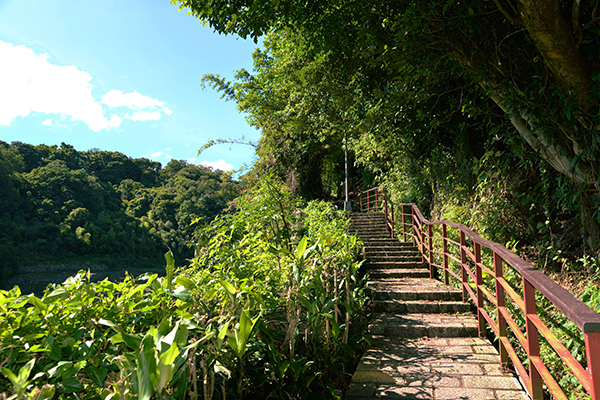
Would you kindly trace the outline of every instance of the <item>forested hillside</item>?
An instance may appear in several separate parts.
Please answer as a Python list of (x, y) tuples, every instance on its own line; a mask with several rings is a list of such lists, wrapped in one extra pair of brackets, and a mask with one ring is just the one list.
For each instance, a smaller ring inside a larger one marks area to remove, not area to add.
[[(232, 5), (227, 1), (204, 2), (177, 0), (178, 5), (219, 32), (262, 40), (263, 47), (254, 53), (254, 71), (239, 70), (232, 81), (215, 74), (204, 75), (203, 85), (214, 88), (249, 114), (248, 121), (264, 133), (258, 145), (257, 173), (274, 172), (297, 193), (308, 198), (339, 195), (343, 173), (344, 140), (348, 141), (352, 185), (365, 188), (384, 183), (395, 201), (415, 202), (430, 216), (468, 224), (486, 237), (513, 246), (539, 260), (538, 266), (560, 271), (586, 254), (595, 257), (600, 249), (599, 176), (600, 34), (598, 2), (562, 0), (528, 1), (342, 1), (285, 3), (265, 1), (242, 2)], [(596, 272), (583, 262), (583, 272)]]
[(90, 261), (115, 267), (138, 266), (159, 266), (163, 264), (163, 255), (170, 247), (180, 264), (193, 257), (194, 251), (189, 246), (195, 228), (192, 223), (205, 224), (228, 208), (228, 203), (240, 194), (242, 183), (233, 180), (229, 175), (173, 159), (163, 168), (160, 163), (143, 158), (133, 159), (121, 153), (97, 150), (79, 151), (64, 143), (60, 146), (34, 145), (18, 142), (8, 143), (0, 142), (0, 226), (0, 269), (3, 276), (16, 271), (20, 265), (32, 265), (49, 262)]

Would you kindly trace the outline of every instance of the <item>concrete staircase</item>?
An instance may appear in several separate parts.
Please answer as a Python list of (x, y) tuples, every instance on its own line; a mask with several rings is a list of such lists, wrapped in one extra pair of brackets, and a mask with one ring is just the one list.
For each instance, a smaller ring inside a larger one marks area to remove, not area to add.
[(462, 302), (462, 293), (456, 289), (430, 278), (428, 269), (424, 268), (420, 252), (410, 243), (401, 243), (387, 232), (383, 214), (371, 213), (353, 213), (350, 231), (357, 234), (364, 241), (365, 272), (369, 274), (368, 283), (371, 289), (373, 302), (370, 347), (362, 357), (345, 396), (346, 400), (405, 399), (454, 400), (528, 400), (529, 398), (514, 375), (500, 367), (498, 353), (486, 338), (478, 337), (477, 320), (471, 312), (469, 304)]
[(423, 266), (422, 257), (417, 248), (410, 243), (403, 243), (391, 237), (387, 230), (384, 215), (377, 213), (352, 213), (350, 232), (355, 233), (363, 240), (366, 272), (369, 276), (369, 285), (372, 291), (374, 316), (370, 328), (372, 334), (388, 336), (400, 336), (404, 338), (437, 337), (472, 337), (478, 334), (476, 321), (470, 311), (470, 304), (462, 302), (462, 293), (456, 289), (430, 278), (429, 270)]

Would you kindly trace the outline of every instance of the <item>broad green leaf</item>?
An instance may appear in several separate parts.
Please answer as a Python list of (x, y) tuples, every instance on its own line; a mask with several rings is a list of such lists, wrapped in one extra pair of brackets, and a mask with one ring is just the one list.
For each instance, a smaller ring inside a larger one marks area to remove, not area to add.
[(67, 393), (73, 393), (78, 392), (84, 389), (82, 384), (74, 377), (67, 377), (58, 383), (57, 386), (60, 392)]
[(160, 355), (159, 362), (164, 365), (169, 365), (173, 364), (173, 363), (179, 354), (180, 352), (178, 348), (177, 343), (172, 343), (168, 350)]
[(177, 334), (179, 330), (179, 322), (177, 322), (173, 328), (163, 337), (161, 338), (161, 342), (167, 343), (169, 347), (170, 346), (174, 343), (176, 343), (176, 340)]
[(180, 275), (174, 280), (177, 284), (181, 285), (190, 290), (193, 290), (196, 286), (194, 282), (194, 281), (187, 277)]
[(68, 377), (73, 376), (77, 372), (72, 361), (60, 361), (53, 367), (47, 371), (49, 378), (56, 378), (58, 377), (64, 379)]
[(24, 385), (20, 382), (18, 377), (10, 370), (8, 368), (2, 367), (0, 370), (4, 376), (5, 376), (9, 379), (13, 386), (14, 391), (16, 392), (20, 391), (23, 386)]
[(212, 288), (206, 292), (203, 297), (204, 297), (205, 300), (208, 301), (212, 300), (214, 298), (218, 291), (216, 289)]
[(140, 344), (142, 339), (138, 336), (133, 334), (130, 334), (125, 332), (121, 332), (123, 342), (131, 348), (136, 351), (140, 348)]
[(236, 289), (232, 284), (228, 282), (223, 280), (219, 280), (219, 282), (226, 290), (229, 294), (234, 295), (236, 294)]
[(62, 287), (58, 287), (58, 288), (54, 290), (43, 299), (44, 303), (48, 304), (64, 298), (68, 297), (69, 293)]
[(168, 290), (165, 291), (171, 296), (188, 303), (192, 303), (193, 301), (193, 297), (191, 293), (186, 287), (182, 286), (178, 286), (174, 291)]
[(172, 289), (172, 284), (175, 266), (175, 262), (173, 254), (171, 250), (170, 250), (165, 254), (166, 262), (167, 262), (166, 273), (165, 282), (164, 280), (163, 288), (170, 290)]
[(157, 336), (156, 334), (157, 339), (168, 335), (171, 331), (170, 322), (168, 317), (165, 317), (161, 322), (158, 327), (157, 332), (158, 330)]
[(89, 365), (86, 370), (88, 378), (92, 380), (94, 383), (100, 387), (103, 387), (105, 379), (106, 379), (108, 371), (108, 368), (104, 367), (105, 368), (100, 368), (93, 365)]
[(156, 360), (154, 352), (154, 338), (150, 335), (145, 335), (142, 341), (142, 347), (137, 360), (136, 371), (136, 375), (138, 383), (138, 390), (139, 400), (150, 400), (154, 392), (154, 384), (157, 380), (157, 375), (158, 373)]
[(217, 339), (218, 348), (219, 350), (222, 348), (222, 344), (225, 337), (228, 333), (228, 329), (230, 322), (229, 320), (227, 323), (220, 328)]
[(333, 338), (335, 339), (339, 336), (340, 332), (340, 328), (333, 315), (326, 313), (321, 314), (328, 319), (331, 325)]
[(23, 365), (19, 371), (19, 382), (24, 385), (27, 381), (35, 363), (35, 358), (32, 358), (27, 364)]
[(307, 246), (308, 240), (306, 236), (303, 236), (303, 237), (298, 244), (295, 256), (296, 256), (296, 259), (300, 259), (304, 257), (304, 254), (306, 250)]
[(120, 327), (112, 322), (108, 320), (101, 318), (102, 319), (98, 320), (98, 323), (102, 325), (108, 326), (118, 331), (120, 330)]
[[(241, 340), (238, 346), (245, 347), (251, 333), (252, 327), (252, 321), (245, 309), (241, 314), (239, 324), (239, 329)], [(244, 349), (240, 348), (237, 350), (240, 351)]]
[(284, 377), (287, 370), (290, 365), (289, 361), (286, 360), (281, 363), (280, 363), (278, 367), (279, 377), (282, 378)]
[(44, 313), (47, 309), (49, 307), (40, 300), (40, 299), (35, 296), (31, 296), (29, 299), (29, 302), (36, 307), (39, 311), (40, 312)]
[(179, 354), (180, 352), (177, 346), (177, 343), (172, 343), (171, 347), (165, 352), (160, 355), (159, 362), (159, 375), (158, 390), (160, 391), (167, 386), (168, 382), (170, 381), (174, 374), (175, 370), (173, 363)]

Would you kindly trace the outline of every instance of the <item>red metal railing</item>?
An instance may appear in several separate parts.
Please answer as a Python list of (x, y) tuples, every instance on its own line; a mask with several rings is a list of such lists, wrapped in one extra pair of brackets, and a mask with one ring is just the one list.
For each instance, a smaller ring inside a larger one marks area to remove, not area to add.
[[(384, 212), (389, 232), (405, 241), (412, 240), (422, 253), (424, 263), (428, 265), (431, 277), (437, 277), (438, 272), (443, 273), (443, 279), (447, 284), (453, 278), (463, 290), (463, 301), (472, 300), (476, 307), (480, 336), (485, 336), (487, 326), (494, 332), (499, 342), (500, 363), (506, 368), (510, 361), (526, 386), (531, 397), (535, 400), (542, 399), (544, 387), (556, 399), (568, 399), (544, 361), (551, 347), (593, 400), (600, 400), (600, 315), (540, 271), (500, 244), (484, 239), (465, 226), (448, 221), (431, 222), (425, 219), (415, 204), (396, 204), (390, 201), (383, 187), (377, 187), (358, 194), (357, 199), (361, 212)], [(586, 360), (581, 362), (568, 350), (564, 342), (548, 326), (541, 317), (551, 307), (554, 313), (562, 314), (580, 330), (586, 350)], [(401, 220), (395, 221), (394, 206), (399, 212)], [(540, 340), (545, 341), (544, 355), (540, 351)], [(538, 312), (538, 305), (543, 312)]]

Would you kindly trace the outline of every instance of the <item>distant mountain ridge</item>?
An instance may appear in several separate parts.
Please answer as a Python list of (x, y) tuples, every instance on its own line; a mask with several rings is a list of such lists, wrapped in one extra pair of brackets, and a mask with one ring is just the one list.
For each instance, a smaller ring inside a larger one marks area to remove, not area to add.
[(192, 223), (207, 223), (226, 209), (229, 203), (240, 194), (243, 183), (233, 180), (230, 175), (179, 160), (172, 160), (163, 168), (160, 163), (143, 158), (134, 159), (121, 153), (94, 149), (80, 152), (64, 142), (60, 146), (34, 145), (18, 142), (0, 142), (0, 215), (0, 283), (10, 274), (27, 265), (56, 264), (85, 261), (114, 267), (128, 265), (132, 267), (164, 265), (164, 252), (171, 248), (179, 264), (194, 256), (194, 251), (189, 245), (194, 229)]

